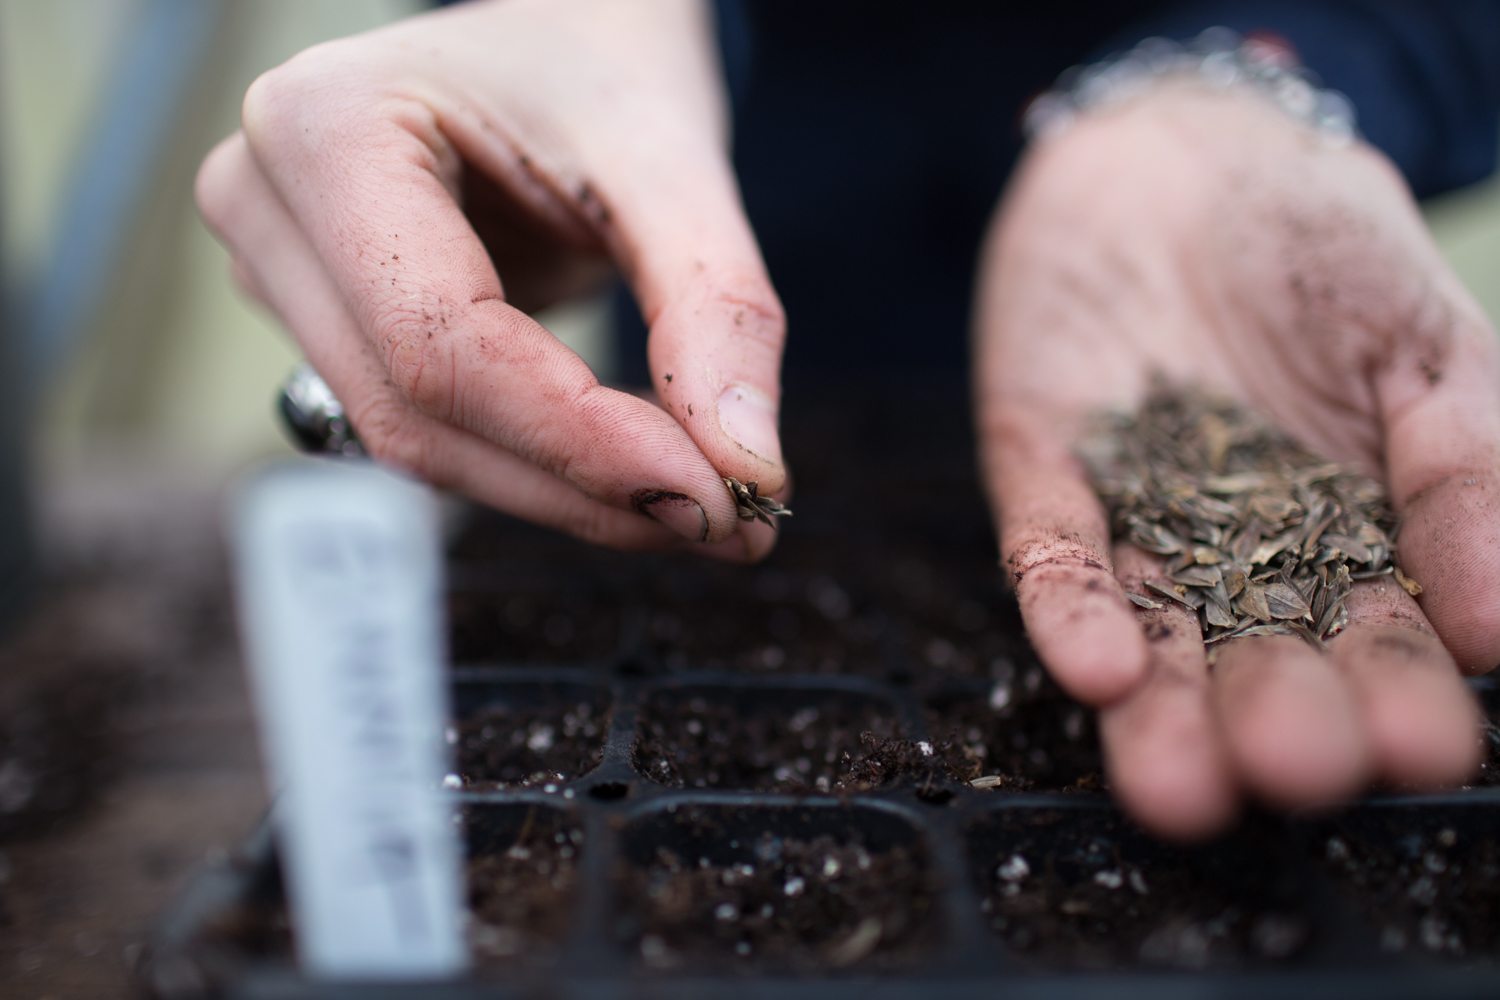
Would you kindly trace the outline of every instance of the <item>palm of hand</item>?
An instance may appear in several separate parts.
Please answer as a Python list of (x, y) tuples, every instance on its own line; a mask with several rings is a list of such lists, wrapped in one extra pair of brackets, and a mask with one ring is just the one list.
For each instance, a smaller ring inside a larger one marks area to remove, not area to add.
[[(1328, 150), (1252, 98), (1187, 93), (1095, 123), (1035, 151), (1008, 199), (984, 263), (978, 359), (986, 463), (1007, 561), (1037, 650), (1066, 687), (1103, 708), (1102, 725), (1116, 791), (1142, 820), (1168, 833), (1195, 834), (1222, 826), (1244, 791), (1287, 804), (1317, 803), (1351, 793), (1372, 778), (1427, 784), (1461, 779), (1476, 757), (1472, 705), (1453, 665), (1480, 671), (1500, 660), (1500, 598), (1490, 585), (1500, 561), (1500, 352), (1480, 312), (1442, 263), (1399, 179), (1368, 149)], [(1142, 612), (1125, 605), (1118, 580), (1132, 586), (1155, 571), (1154, 560), (1128, 546), (1111, 551), (1103, 513), (1071, 453), (1083, 420), (1098, 410), (1133, 406), (1157, 372), (1244, 401), (1314, 450), (1382, 478), (1402, 516), (1401, 561), (1427, 588), (1420, 606), (1392, 583), (1362, 584), (1350, 598), (1351, 628), (1322, 656), (1291, 641), (1259, 639), (1232, 642), (1210, 674), (1192, 618), (1180, 609)]]

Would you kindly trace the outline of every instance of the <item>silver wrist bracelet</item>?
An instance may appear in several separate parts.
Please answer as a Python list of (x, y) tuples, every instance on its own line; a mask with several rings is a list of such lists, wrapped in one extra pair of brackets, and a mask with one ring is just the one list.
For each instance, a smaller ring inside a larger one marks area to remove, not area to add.
[(1355, 110), (1346, 95), (1322, 86), (1314, 73), (1299, 64), (1288, 46), (1260, 36), (1243, 37), (1228, 28), (1210, 28), (1186, 44), (1162, 38), (1147, 38), (1126, 52), (1094, 64), (1072, 68), (1060, 76), (1055, 86), (1032, 101), (1023, 114), (1023, 129), (1027, 138), (1033, 140), (1066, 131), (1083, 113), (1122, 104), (1168, 78), (1193, 78), (1219, 90), (1245, 86), (1263, 95), (1291, 117), (1314, 130), (1330, 146), (1347, 146), (1358, 137)]

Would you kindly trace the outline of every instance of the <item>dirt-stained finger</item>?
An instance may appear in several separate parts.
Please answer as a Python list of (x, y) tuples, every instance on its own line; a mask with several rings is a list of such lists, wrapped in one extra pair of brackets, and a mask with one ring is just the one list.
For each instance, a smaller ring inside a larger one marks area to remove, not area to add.
[[(1210, 704), (1210, 685), (1200, 629), (1195, 614), (1177, 603), (1163, 602), (1155, 609), (1140, 608), (1136, 612), (1149, 646), (1149, 663), (1145, 680), (1119, 701), (1101, 710), (1100, 727), (1113, 791), (1138, 822), (1160, 835), (1181, 839), (1201, 838), (1222, 830), (1235, 816), (1239, 799), (1238, 786)], [(1126, 589), (1143, 594), (1142, 580), (1159, 573), (1158, 561), (1132, 546), (1120, 545), (1114, 549), (1115, 569)]]
[(1500, 490), (1500, 340), (1481, 309), (1433, 252), (1435, 279), (1419, 306), (1403, 323), (1393, 351), (1383, 358), (1375, 379), (1385, 444), (1385, 462), (1391, 495), (1403, 522), (1398, 544), (1404, 568), (1423, 585), (1420, 606), (1462, 671), (1479, 674), (1500, 665)]
[(985, 407), (981, 430), (981, 450), (986, 485), (995, 514), (1004, 570), (1016, 593), (1031, 643), (1059, 684), (1077, 699), (1100, 706), (1119, 699), (1142, 679), (1146, 668), (1146, 645), (1130, 605), (1112, 570), (1107, 515), (1065, 442), (1032, 419), (1009, 413), (1001, 403)]
[[(260, 299), (292, 331), (312, 362), (343, 402), (357, 431), (377, 458), (442, 487), (454, 489), (505, 512), (607, 546), (626, 549), (676, 548), (679, 538), (651, 519), (595, 501), (554, 475), (484, 440), (415, 412), (389, 385), (379, 360), (360, 333), (314, 253), (248, 155), (241, 137), (227, 141), (209, 158), (200, 181), (200, 197), (216, 208), (210, 220)], [(709, 554), (738, 561), (747, 558), (742, 546)]]
[(1480, 752), (1479, 712), (1475, 700), (1464, 684), (1456, 664), (1423, 615), (1415, 600), (1391, 579), (1357, 584), (1347, 600), (1350, 626), (1330, 643), (1331, 656), (1349, 682), (1359, 705), (1376, 766), (1384, 779), (1403, 786), (1434, 787), (1459, 783), (1477, 768)]
[(1212, 670), (1212, 702), (1233, 763), (1245, 786), (1272, 804), (1286, 807), (1321, 806), (1345, 799), (1362, 789), (1373, 772), (1373, 758), (1353, 691), (1331, 658), (1300, 639), (1276, 636), (1237, 639), (1226, 642), (1218, 653)]
[(307, 88), (320, 86), (327, 68), (296, 60), (258, 80), (245, 97), (244, 130), (252, 156), (298, 226), (396, 390), (418, 412), (492, 442), (564, 480), (591, 498), (625, 511), (650, 509), (659, 521), (691, 541), (722, 540), (737, 532), (734, 506), (718, 472), (680, 425), (661, 410), (601, 384), (585, 362), (533, 319), (509, 304), (492, 261), (457, 201), (452, 186), (461, 166), (434, 110), (418, 96), (353, 90), (337, 107), (310, 107)]

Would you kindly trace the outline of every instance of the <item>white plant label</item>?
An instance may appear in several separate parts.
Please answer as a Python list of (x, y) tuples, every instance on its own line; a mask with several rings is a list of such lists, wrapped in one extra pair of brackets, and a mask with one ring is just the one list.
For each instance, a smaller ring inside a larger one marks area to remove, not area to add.
[(469, 964), (462, 933), (461, 849), (453, 805), (440, 791), (448, 754), (441, 735), (448, 716), (439, 610), (441, 559), (435, 500), (424, 488), (369, 465), (311, 461), (276, 467), (248, 484), (238, 498), (233, 526), (242, 622), (267, 765), (278, 797), (275, 818), (300, 962), (309, 975), (333, 978), (435, 978), (457, 974)]

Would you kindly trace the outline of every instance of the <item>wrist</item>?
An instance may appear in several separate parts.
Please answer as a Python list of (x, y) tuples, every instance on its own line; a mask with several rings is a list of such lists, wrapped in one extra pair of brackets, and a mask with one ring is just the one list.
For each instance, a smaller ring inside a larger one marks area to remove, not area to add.
[(1297, 140), (1297, 127), (1250, 92), (1216, 90), (1189, 79), (1162, 79), (1122, 101), (1079, 117), (1066, 128), (1038, 138), (1027, 148), (1008, 192), (1007, 207), (1011, 214), (1060, 213), (1072, 220), (1070, 226), (1082, 240), (1132, 227), (1144, 245), (1163, 231), (1175, 229), (1174, 221), (1193, 221), (1223, 198), (1225, 180), (1271, 150)]
[(1244, 38), (1228, 28), (1210, 28), (1185, 45), (1165, 38), (1146, 38), (1131, 49), (1094, 64), (1068, 69), (1052, 89), (1036, 97), (1025, 110), (1023, 125), (1029, 138), (1065, 131), (1081, 116), (1128, 101), (1164, 82), (1192, 81), (1215, 90), (1240, 90), (1255, 93), (1290, 117), (1317, 133), (1330, 146), (1348, 145), (1357, 135), (1354, 107), (1341, 92), (1321, 86), (1317, 76), (1301, 64), (1294, 49), (1278, 36), (1257, 33)]
[[(1080, 118), (1072, 127), (1031, 144), (1006, 196), (989, 251), (991, 274), (1007, 274), (1006, 286), (1037, 293), (1050, 288), (1048, 323), (1102, 337), (1123, 324), (1183, 338), (1196, 321), (1192, 299), (1184, 293), (1184, 278), (1222, 249), (1221, 233), (1235, 218), (1235, 208), (1254, 200), (1249, 191), (1267, 192), (1262, 163), (1285, 159), (1286, 146), (1307, 142), (1306, 132), (1251, 92), (1215, 90), (1188, 79), (1163, 80), (1120, 103)], [(1108, 308), (1091, 308), (1090, 303), (1108, 303)]]
[[(1039, 138), (1028, 147), (1011, 188), (1009, 202), (1072, 202), (1070, 212), (1085, 228), (1094, 228), (1086, 216), (1096, 214), (1116, 225), (1129, 219), (1144, 233), (1176, 232), (1221, 217), (1251, 190), (1295, 195), (1300, 187), (1321, 188), (1350, 171), (1394, 176), (1384, 157), (1362, 142), (1331, 146), (1316, 133), (1249, 88), (1220, 88), (1189, 76), (1157, 79), (1125, 98), (1077, 117), (1067, 128)], [(1095, 214), (1084, 205), (1099, 206)]]

